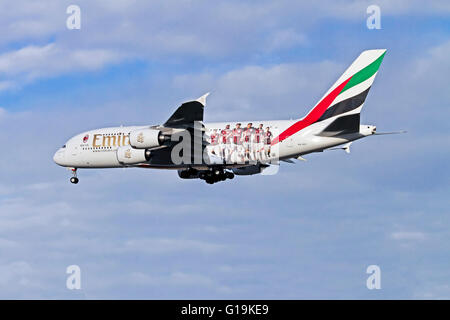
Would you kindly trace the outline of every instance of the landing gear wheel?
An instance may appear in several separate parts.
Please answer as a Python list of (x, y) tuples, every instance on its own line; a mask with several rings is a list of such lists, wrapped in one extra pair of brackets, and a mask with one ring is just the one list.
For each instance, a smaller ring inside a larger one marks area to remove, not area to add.
[(234, 173), (230, 171), (222, 170), (224, 169), (214, 169), (207, 171), (203, 171), (199, 173), (199, 178), (203, 180), (205, 180), (205, 182), (209, 184), (213, 184), (218, 182), (220, 181), (224, 181), (227, 179), (233, 179), (234, 177)]
[(231, 179), (235, 178), (234, 177), (234, 173), (233, 173), (229, 171), (227, 171), (226, 174), (226, 178)]
[(77, 177), (77, 168), (70, 168), (71, 171), (73, 176), (70, 178), (70, 182), (73, 184), (77, 184), (79, 181), (79, 179)]

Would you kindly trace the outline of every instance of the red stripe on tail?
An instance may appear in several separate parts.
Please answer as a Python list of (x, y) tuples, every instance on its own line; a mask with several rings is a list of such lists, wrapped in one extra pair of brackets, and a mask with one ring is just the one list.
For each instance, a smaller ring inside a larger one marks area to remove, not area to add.
[(308, 114), (305, 118), (295, 123), (273, 139), (271, 145), (274, 145), (280, 142), (310, 125), (318, 120), (331, 104), (350, 80), (353, 77), (350, 77), (332, 91), (318, 103), (316, 107), (312, 110)]

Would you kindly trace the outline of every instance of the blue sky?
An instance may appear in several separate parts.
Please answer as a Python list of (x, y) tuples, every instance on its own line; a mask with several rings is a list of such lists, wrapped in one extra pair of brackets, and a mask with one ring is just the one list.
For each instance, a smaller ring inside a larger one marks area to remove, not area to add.
[[(449, 135), (450, 7), (446, 1), (429, 1), (425, 7), (421, 1), (304, 1), (113, 1), (4, 1), (0, 5), (0, 180), (0, 298), (120, 298), (129, 299), (238, 298), (424, 299), (450, 298), (449, 170)], [(211, 91), (205, 111), (205, 120), (264, 119), (285, 119), (303, 116), (362, 50), (376, 48), (389, 49), (362, 112), (362, 123), (375, 124), (380, 131), (407, 129), (407, 135), (371, 137), (353, 144), (350, 156), (337, 150), (306, 156), (308, 162), (282, 165), (278, 175), (243, 177), (210, 186), (201, 181), (181, 181), (175, 172), (131, 169), (79, 171), (80, 183), (76, 186), (69, 184), (69, 172), (51, 162), (54, 151), (73, 135), (96, 127), (159, 123), (165, 121), (180, 103)], [(66, 266), (79, 264), (82, 274), (82, 290), (72, 292), (66, 288)], [(81, 7), (82, 30), (66, 30), (66, 7), (75, 3)], [(380, 265), (382, 290), (366, 289), (366, 267), (373, 264)], [(366, 8), (372, 4), (380, 5), (382, 30), (366, 29)]]

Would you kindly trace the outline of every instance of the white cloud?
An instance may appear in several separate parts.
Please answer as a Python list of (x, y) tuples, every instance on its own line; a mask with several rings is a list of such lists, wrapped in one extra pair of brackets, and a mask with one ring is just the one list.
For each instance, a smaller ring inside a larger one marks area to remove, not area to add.
[[(447, 87), (447, 76), (450, 72), (450, 62), (447, 58), (450, 54), (450, 41), (447, 40), (439, 44), (424, 48), (406, 60), (404, 52), (388, 52), (380, 73), (375, 82), (373, 89), (378, 88), (380, 94), (369, 96), (371, 106), (376, 106), (376, 110), (367, 108), (366, 115), (368, 114), (375, 120), (382, 120), (384, 124), (396, 128), (408, 129), (410, 135), (420, 131), (433, 132), (438, 138), (445, 135), (441, 128), (447, 125), (446, 120), (450, 114), (446, 101), (450, 100), (450, 92)], [(395, 109), (395, 116), (386, 117), (387, 114), (391, 114)], [(416, 138), (420, 140), (421, 136)]]
[(443, 283), (436, 283), (432, 281), (427, 281), (423, 286), (414, 290), (413, 297), (415, 299), (422, 299), (431, 300), (429, 299), (438, 300), (450, 300), (450, 285)]
[(0, 184), (0, 195), (4, 195), (9, 194), (13, 192), (14, 188), (3, 184)]
[[(174, 87), (189, 92), (199, 92), (210, 90), (212, 94), (209, 99), (209, 103), (205, 115), (208, 121), (215, 120), (225, 121), (236, 118), (245, 119), (255, 119), (255, 113), (259, 114), (256, 118), (261, 119), (300, 117), (306, 113), (337, 78), (339, 72), (343, 72), (344, 68), (339, 64), (327, 61), (307, 64), (297, 63), (278, 64), (264, 67), (253, 65), (231, 70), (219, 75), (211, 73), (177, 75), (173, 81)], [(259, 110), (273, 113), (264, 115)]]
[(279, 30), (270, 35), (267, 42), (267, 49), (270, 50), (285, 49), (306, 43), (306, 35), (299, 33), (292, 29), (282, 29), (284, 30)]
[(65, 26), (65, 7), (63, 1), (56, 1), (46, 0), (42, 1), (10, 0), (4, 0), (0, 2), (0, 47), (10, 42), (23, 41), (41, 41), (61, 32)]
[(24, 187), (30, 190), (37, 191), (43, 191), (49, 189), (50, 189), (54, 186), (53, 185), (52, 183), (45, 182), (42, 182), (38, 183), (34, 183), (30, 185)]
[(214, 284), (213, 283), (213, 282), (210, 278), (203, 275), (195, 274), (190, 274), (182, 272), (176, 272), (170, 275), (170, 282), (174, 285), (182, 285), (180, 286), (187, 285), (206, 286)]
[(17, 242), (2, 238), (0, 238), (0, 248), (4, 249), (3, 250), (7, 248), (9, 249), (13, 248), (13, 249), (18, 247), (19, 246)]
[[(308, 31), (318, 22), (332, 17), (343, 20), (365, 20), (365, 9), (371, 2), (339, 2), (331, 1), (317, 2), (265, 1), (261, 2), (221, 1), (217, 2), (169, 1), (114, 1), (92, 1), (80, 0), (77, 4), (81, 7), (82, 21), (81, 30), (71, 31), (66, 29), (65, 22), (67, 15), (65, 9), (72, 2), (47, 0), (37, 2), (5, 0), (0, 4), (0, 48), (5, 47), (0, 57), (0, 81), (0, 91), (15, 89), (34, 79), (82, 71), (92, 71), (130, 59), (174, 61), (188, 57), (200, 57), (210, 60), (226, 57), (237, 57), (250, 52), (256, 55), (306, 45)], [(419, 1), (381, 1), (382, 14), (395, 15), (423, 12), (430, 14), (439, 14), (450, 11), (447, 1), (437, 1), (424, 6)], [(23, 42), (34, 43), (22, 48), (8, 51), (8, 44)]]
[(412, 71), (413, 81), (417, 81), (424, 82), (424, 79), (430, 80), (431, 83), (424, 83), (426, 88), (435, 88), (438, 90), (442, 89), (446, 87), (446, 81), (448, 72), (450, 72), (450, 62), (448, 58), (450, 54), (450, 40), (440, 44), (429, 49), (414, 62), (414, 67)]
[(182, 239), (160, 238), (146, 238), (142, 239), (131, 239), (126, 241), (124, 249), (128, 250), (144, 252), (155, 254), (165, 254), (175, 252), (180, 252), (193, 251), (205, 253), (212, 253), (220, 251), (224, 249), (222, 245), (194, 240)]
[(5, 91), (15, 89), (17, 86), (15, 82), (13, 81), (0, 81), (0, 91)]
[(100, 69), (106, 65), (118, 62), (122, 58), (120, 54), (115, 52), (101, 49), (80, 49), (72, 50), (58, 46), (55, 42), (42, 46), (27, 46), (20, 49), (4, 53), (0, 55), (0, 75), (8, 80), (0, 82), (0, 90), (10, 89), (40, 78), (52, 77), (71, 72), (76, 72), (91, 71)]
[(0, 285), (4, 287), (9, 285), (13, 285), (13, 286), (17, 285), (24, 286), (28, 285), (33, 274), (33, 270), (29, 263), (22, 261), (17, 261), (6, 264), (0, 265)]
[(411, 232), (402, 231), (398, 232), (395, 232), (391, 233), (390, 237), (395, 240), (425, 240), (426, 238), (426, 234), (422, 232)]
[(199, 274), (181, 272), (177, 271), (166, 275), (156, 276), (149, 274), (141, 272), (134, 272), (128, 275), (128, 277), (124, 280), (130, 283), (140, 286), (151, 286), (164, 287), (169, 286), (178, 287), (182, 286), (195, 287), (207, 287), (214, 286), (214, 281), (209, 277)]

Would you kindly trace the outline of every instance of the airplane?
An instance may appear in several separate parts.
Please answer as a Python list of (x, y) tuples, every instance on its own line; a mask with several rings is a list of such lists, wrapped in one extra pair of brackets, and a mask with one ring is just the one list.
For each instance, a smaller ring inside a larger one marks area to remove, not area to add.
[(78, 184), (77, 170), (87, 168), (120, 168), (129, 167), (177, 170), (180, 178), (187, 179), (201, 179), (211, 184), (228, 179), (233, 179), (235, 175), (247, 175), (262, 174), (271, 168), (278, 168), (281, 162), (293, 163), (295, 159), (304, 160), (303, 155), (326, 150), (342, 149), (349, 154), (352, 141), (378, 134), (401, 133), (399, 132), (377, 133), (376, 126), (360, 124), (360, 114), (366, 98), (385, 55), (387, 49), (376, 49), (362, 52), (358, 57), (316, 104), (303, 118), (291, 120), (247, 121), (235, 121), (204, 123), (203, 118), (207, 94), (196, 100), (184, 102), (164, 124), (141, 126), (124, 126), (91, 130), (78, 134), (67, 141), (54, 155), (53, 159), (56, 164), (69, 168), (72, 172), (71, 183)]

